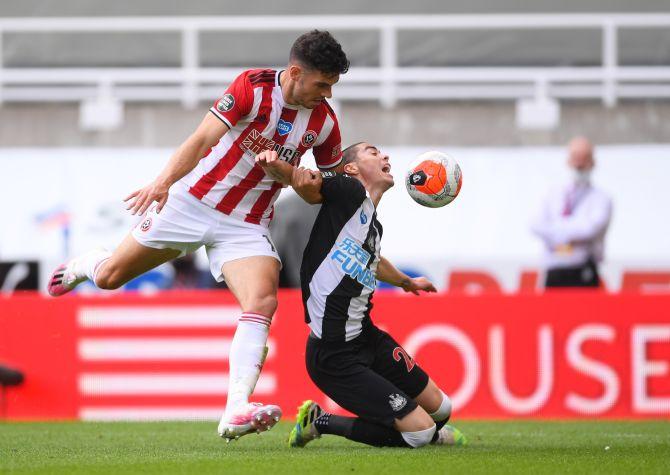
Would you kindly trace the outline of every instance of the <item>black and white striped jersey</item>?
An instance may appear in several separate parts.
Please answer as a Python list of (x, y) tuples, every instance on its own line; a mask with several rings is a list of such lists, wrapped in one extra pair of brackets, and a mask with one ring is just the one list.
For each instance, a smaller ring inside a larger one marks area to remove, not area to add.
[(312, 230), (309, 241), (304, 251), (301, 269), (301, 287), (306, 320), (315, 336), (329, 342), (345, 342), (356, 338), (370, 321), (371, 299), (376, 286), (376, 271), (380, 256), (380, 242), (383, 230), (377, 218), (374, 205), (363, 185), (355, 178), (332, 172), (324, 172), (322, 188), (323, 203)]

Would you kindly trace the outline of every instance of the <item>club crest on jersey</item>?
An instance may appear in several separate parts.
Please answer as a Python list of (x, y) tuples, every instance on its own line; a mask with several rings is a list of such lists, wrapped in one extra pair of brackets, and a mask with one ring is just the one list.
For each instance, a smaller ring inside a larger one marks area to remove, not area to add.
[(235, 100), (232, 94), (228, 93), (224, 95), (217, 101), (216, 108), (220, 112), (227, 112), (231, 110), (235, 104)]
[(152, 219), (151, 217), (147, 217), (142, 223), (140, 227), (140, 230), (143, 232), (147, 232), (150, 228), (152, 224)]
[(368, 218), (364, 211), (365, 210), (361, 210), (359, 217), (362, 225), (366, 224), (368, 220)]
[(290, 122), (280, 119), (277, 126), (277, 130), (280, 136), (284, 136), (290, 133), (293, 128), (293, 124)]
[(279, 158), (291, 164), (299, 160), (300, 154), (297, 150), (279, 145), (275, 141), (263, 136), (258, 130), (252, 129), (242, 141), (239, 145), (244, 152), (253, 157), (265, 150), (272, 150), (277, 152)]
[(301, 140), (301, 144), (305, 147), (309, 147), (313, 145), (316, 140), (317, 136), (316, 132), (312, 130), (307, 130), (303, 135)]
[(401, 395), (397, 393), (389, 395), (389, 403), (391, 407), (394, 412), (398, 412), (407, 405), (407, 399)]

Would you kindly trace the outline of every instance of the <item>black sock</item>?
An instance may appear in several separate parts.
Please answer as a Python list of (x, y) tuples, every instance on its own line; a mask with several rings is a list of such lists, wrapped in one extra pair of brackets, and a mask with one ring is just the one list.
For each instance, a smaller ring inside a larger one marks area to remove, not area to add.
[(334, 415), (326, 412), (323, 412), (314, 422), (316, 428), (320, 434), (332, 434), (348, 438), (350, 436), (355, 418)]
[(400, 432), (394, 429), (358, 418), (354, 422), (351, 433), (348, 439), (377, 447), (410, 447), (403, 438)]
[(447, 418), (441, 421), (435, 421), (436, 426), (436, 430), (431, 441), (431, 442), (435, 442), (437, 439), (439, 435), (439, 430), (448, 422), (449, 418), (448, 416)]
[(401, 433), (394, 429), (358, 418), (339, 416), (324, 412), (315, 422), (315, 426), (320, 434), (331, 434), (341, 436), (354, 441), (378, 447), (410, 447), (402, 437)]

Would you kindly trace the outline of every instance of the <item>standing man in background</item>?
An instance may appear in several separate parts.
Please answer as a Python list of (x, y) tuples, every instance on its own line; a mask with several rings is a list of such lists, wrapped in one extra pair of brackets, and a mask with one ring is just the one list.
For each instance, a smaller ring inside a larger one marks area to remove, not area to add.
[(568, 184), (545, 198), (541, 211), (532, 224), (532, 230), (543, 242), (545, 246), (544, 262), (546, 270), (545, 288), (560, 287), (598, 287), (600, 283), (597, 265), (603, 259), (605, 235), (609, 225), (612, 211), (612, 205), (610, 197), (591, 184), (590, 176), (595, 164), (593, 146), (585, 137), (575, 137), (569, 144), (569, 152), (568, 165), (571, 171), (571, 179)]

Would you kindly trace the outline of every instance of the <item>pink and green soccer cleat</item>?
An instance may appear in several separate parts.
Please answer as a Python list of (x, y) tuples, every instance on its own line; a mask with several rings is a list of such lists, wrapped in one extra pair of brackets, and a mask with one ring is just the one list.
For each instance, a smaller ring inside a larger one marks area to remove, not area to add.
[(218, 427), (218, 434), (227, 441), (236, 440), (243, 436), (254, 432), (259, 433), (272, 429), (279, 421), (282, 415), (281, 409), (275, 405), (264, 405), (260, 403), (249, 403), (243, 406), (230, 417), (227, 419), (222, 419)]
[(62, 264), (56, 268), (49, 280), (47, 288), (49, 294), (54, 297), (61, 296), (71, 291), (80, 283), (88, 279), (86, 277), (78, 278), (73, 271), (73, 261), (71, 261), (66, 264)]
[(454, 427), (446, 424), (438, 431), (438, 438), (431, 444), (435, 445), (458, 446), (464, 446), (468, 444), (467, 439), (461, 431)]
[(298, 409), (298, 413), (296, 417), (296, 423), (289, 435), (288, 441), (289, 447), (303, 447), (311, 441), (321, 436), (314, 424), (316, 420), (323, 412), (320, 406), (312, 400), (305, 400)]

